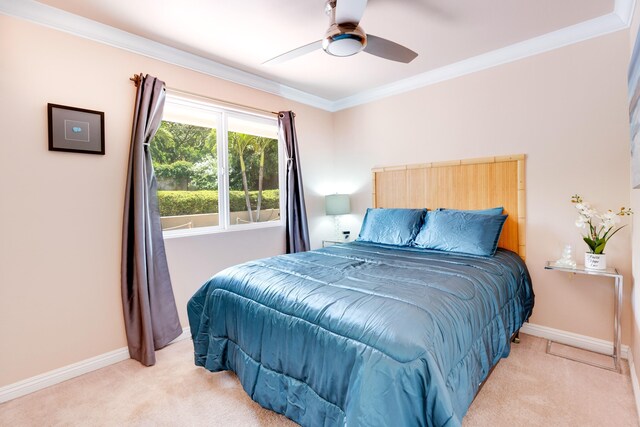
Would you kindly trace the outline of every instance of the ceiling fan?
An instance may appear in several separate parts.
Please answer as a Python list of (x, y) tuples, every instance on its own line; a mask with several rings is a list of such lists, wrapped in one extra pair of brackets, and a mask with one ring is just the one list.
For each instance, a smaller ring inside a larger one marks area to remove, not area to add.
[(330, 18), (330, 25), (323, 39), (307, 44), (275, 57), (263, 63), (271, 65), (278, 64), (301, 56), (321, 48), (330, 55), (342, 57), (354, 55), (362, 51), (389, 60), (405, 63), (409, 63), (419, 55), (417, 53), (401, 45), (381, 37), (370, 34), (366, 34), (359, 24), (367, 4), (367, 0), (326, 0), (325, 12)]

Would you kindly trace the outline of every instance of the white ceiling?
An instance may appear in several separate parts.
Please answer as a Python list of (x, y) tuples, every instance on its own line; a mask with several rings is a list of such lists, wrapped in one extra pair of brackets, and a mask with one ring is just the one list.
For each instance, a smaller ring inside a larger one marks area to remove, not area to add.
[(324, 11), (324, 0), (246, 0), (242, 1), (184, 0), (38, 0), (43, 4), (182, 50), (315, 96), (330, 102), (336, 102), (430, 72), (467, 59), (492, 52), (587, 21), (595, 23), (600, 18), (612, 16), (617, 8), (628, 0), (369, 0), (361, 25), (367, 33), (390, 39), (419, 53), (419, 57), (409, 64), (401, 64), (362, 53), (346, 58), (331, 57), (321, 50), (275, 66), (260, 65), (266, 60), (304, 44), (320, 39), (329, 23)]

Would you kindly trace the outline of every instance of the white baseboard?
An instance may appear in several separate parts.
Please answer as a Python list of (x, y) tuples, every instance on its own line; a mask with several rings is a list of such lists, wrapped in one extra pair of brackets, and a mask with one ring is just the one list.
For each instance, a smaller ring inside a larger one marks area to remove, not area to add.
[[(606, 354), (612, 354), (613, 350), (613, 344), (612, 342), (574, 333), (534, 324), (529, 323), (525, 323), (520, 330), (523, 333), (551, 340), (561, 344), (565, 344), (591, 351)], [(628, 359), (629, 349), (628, 345), (621, 345), (620, 357), (624, 359)]]
[[(0, 388), (0, 403), (8, 401), (34, 392), (59, 383), (125, 360), (130, 358), (127, 346), (82, 361), (35, 376)], [(171, 344), (191, 337), (190, 328), (183, 328), (183, 333), (170, 343)]]
[(8, 401), (45, 388), (84, 374), (128, 359), (129, 357), (128, 348), (125, 347), (57, 369), (0, 388), (0, 403)]
[[(8, 401), (45, 388), (98, 369), (129, 359), (128, 349), (125, 347), (57, 369), (0, 388), (0, 403)], [(602, 353), (611, 353), (614, 346), (611, 342), (535, 324), (527, 323), (521, 328), (521, 332), (531, 335), (552, 340), (561, 343)], [(640, 412), (640, 386), (633, 367), (631, 370), (635, 396)], [(183, 333), (171, 342), (174, 343), (191, 337), (190, 328), (183, 328)], [(621, 349), (621, 358), (630, 359), (629, 346), (623, 345)]]
[(173, 344), (180, 341), (187, 339), (191, 339), (191, 334), (190, 327), (185, 327), (184, 329), (183, 327), (183, 332), (179, 336), (169, 343), (169, 345)]
[(630, 374), (632, 385), (636, 406), (637, 413), (640, 419), (640, 386), (636, 372), (635, 367), (633, 356), (631, 351), (629, 350), (627, 354), (627, 359), (629, 364)]

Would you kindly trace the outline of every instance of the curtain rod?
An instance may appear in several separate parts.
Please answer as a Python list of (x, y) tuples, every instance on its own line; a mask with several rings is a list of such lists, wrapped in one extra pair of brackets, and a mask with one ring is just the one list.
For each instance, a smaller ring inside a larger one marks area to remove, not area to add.
[[(264, 113), (271, 114), (278, 116), (280, 113), (253, 107), (242, 104), (236, 103), (231, 102), (220, 99), (202, 95), (194, 93), (173, 88), (167, 87), (167, 89), (173, 92), (180, 94), (203, 98), (207, 99), (233, 107), (256, 111)], [(135, 86), (138, 87), (142, 78), (137, 74), (130, 78), (131, 81), (133, 81)]]

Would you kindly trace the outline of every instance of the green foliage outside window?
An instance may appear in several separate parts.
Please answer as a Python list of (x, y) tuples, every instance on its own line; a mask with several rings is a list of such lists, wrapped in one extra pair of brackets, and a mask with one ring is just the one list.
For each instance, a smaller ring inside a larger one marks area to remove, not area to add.
[[(174, 122), (163, 121), (150, 145), (150, 149), (159, 190), (158, 194), (161, 216), (185, 215), (217, 212), (218, 166), (216, 129)], [(228, 152), (230, 203), (231, 212), (248, 211), (250, 221), (260, 221), (260, 209), (279, 208), (278, 147), (277, 139), (273, 139), (229, 131), (228, 138), (229, 148)]]
[(190, 183), (189, 188), (196, 190), (217, 190), (217, 182), (218, 176), (217, 165), (215, 157), (210, 154), (208, 154), (199, 161), (193, 164), (191, 168)]
[(171, 180), (174, 184), (174, 188), (181, 189), (188, 189), (189, 182), (191, 178), (193, 163), (183, 160), (179, 160), (169, 164), (160, 164), (154, 165), (154, 170), (157, 178), (164, 181)]
[[(196, 214), (218, 213), (218, 191), (158, 191), (158, 197), (161, 216), (191, 215)], [(262, 209), (279, 209), (279, 190), (263, 190), (262, 199)], [(230, 191), (230, 207), (233, 212), (246, 210), (244, 191)], [(252, 204), (257, 203), (258, 191), (251, 191), (249, 194)]]
[(163, 121), (160, 127), (156, 133), (150, 146), (151, 155), (155, 166), (159, 164), (171, 164), (180, 160), (195, 163), (203, 159), (208, 154), (216, 156), (217, 148), (217, 138), (216, 129), (207, 128), (198, 126), (167, 121)]

